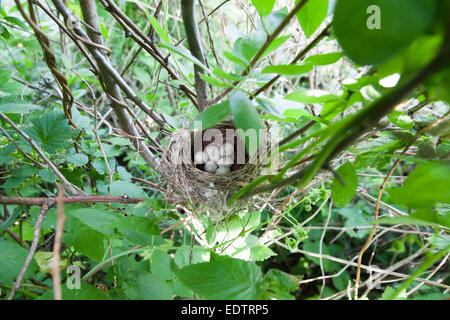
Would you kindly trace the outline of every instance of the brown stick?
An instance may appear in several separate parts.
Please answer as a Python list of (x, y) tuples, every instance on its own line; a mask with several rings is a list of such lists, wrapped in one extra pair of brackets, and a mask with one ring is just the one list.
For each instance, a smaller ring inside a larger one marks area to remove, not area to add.
[(62, 300), (61, 279), (59, 264), (61, 244), (64, 231), (64, 226), (66, 219), (64, 212), (64, 185), (58, 185), (57, 206), (57, 223), (56, 227), (55, 238), (53, 248), (53, 254), (51, 264), (51, 272), (52, 276), (53, 288), (54, 300)]
[[(97, 203), (107, 203), (111, 202), (115, 203), (136, 204), (145, 200), (144, 198), (130, 198), (125, 195), (123, 196), (81, 196), (67, 197), (63, 198), (63, 203), (88, 203), (92, 202)], [(15, 205), (23, 205), (40, 206), (44, 205), (48, 201), (56, 201), (57, 199), (53, 197), (48, 198), (36, 197), (38, 198), (15, 197), (0, 196), (0, 204)]]

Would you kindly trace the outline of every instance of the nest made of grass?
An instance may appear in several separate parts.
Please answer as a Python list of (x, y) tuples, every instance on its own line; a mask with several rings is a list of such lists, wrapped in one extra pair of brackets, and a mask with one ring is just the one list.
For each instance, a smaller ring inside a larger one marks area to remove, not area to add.
[[(230, 196), (257, 176), (261, 170), (261, 165), (257, 160), (258, 153), (249, 158), (247, 153), (245, 164), (234, 164), (231, 169), (231, 173), (220, 175), (207, 172), (202, 170), (202, 166), (194, 164), (193, 157), (194, 153), (193, 144), (194, 138), (203, 137), (204, 130), (195, 132), (184, 128), (172, 135), (172, 139), (163, 155), (161, 162), (161, 170), (165, 177), (170, 187), (170, 192), (166, 196), (171, 202), (188, 202), (198, 205), (203, 205), (210, 209), (217, 211), (229, 211), (244, 204), (238, 201), (234, 203), (232, 208), (227, 205)], [(236, 130), (231, 122), (223, 122), (214, 127), (223, 133), (228, 129)], [(265, 138), (260, 146), (265, 147)], [(204, 148), (209, 142), (204, 142), (202, 146)], [(239, 139), (235, 133), (234, 138)]]

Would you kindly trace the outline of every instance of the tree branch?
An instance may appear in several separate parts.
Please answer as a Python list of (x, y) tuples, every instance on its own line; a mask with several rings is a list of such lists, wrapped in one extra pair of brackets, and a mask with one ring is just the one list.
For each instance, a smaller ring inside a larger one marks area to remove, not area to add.
[(53, 245), (53, 254), (51, 262), (51, 272), (52, 276), (53, 288), (54, 300), (62, 300), (61, 279), (59, 262), (60, 260), (60, 252), (62, 239), (64, 231), (64, 226), (66, 219), (64, 212), (64, 185), (58, 185), (58, 193), (56, 201), (57, 207), (57, 219), (55, 235), (55, 239)]
[[(84, 196), (63, 197), (63, 203), (115, 203), (132, 204), (136, 204), (145, 200), (144, 198), (131, 198), (127, 196), (95, 196), (88, 195)], [(20, 205), (41, 206), (49, 201), (55, 202), (57, 199), (54, 197), (47, 198), (37, 197), (16, 197), (0, 196), (0, 204), (13, 205)]]
[[(196, 19), (195, 14), (194, 4), (195, 0), (181, 0), (181, 12), (186, 34), (187, 39), (190, 51), (192, 55), (196, 58), (203, 64), (205, 64), (205, 61), (199, 33)], [(207, 93), (207, 87), (206, 82), (199, 76), (202, 72), (202, 68), (195, 64), (194, 63), (195, 82), (195, 86), (197, 94), (198, 108), (199, 113), (205, 109), (206, 109)]]
[[(142, 32), (139, 27), (134, 24), (132, 20), (112, 1), (108, 0), (101, 0), (102, 5), (104, 6), (106, 10), (110, 11), (115, 20), (120, 24), (125, 31), (127, 36), (129, 36), (135, 41), (155, 59), (169, 74), (174, 80), (180, 80), (179, 76), (172, 70), (160, 50), (153, 41)], [(192, 102), (197, 108), (197, 102), (195, 98), (195, 93), (191, 89), (184, 85), (182, 85), (178, 88), (183, 91)]]
[(295, 184), (297, 188), (303, 188), (309, 183), (321, 168), (326, 168), (331, 160), (371, 129), (386, 115), (396, 106), (399, 101), (418, 85), (427, 79), (434, 73), (450, 64), (450, 44), (444, 44), (438, 55), (423, 69), (414, 77), (408, 80), (356, 114), (341, 121), (346, 121), (340, 129), (321, 150), (316, 156), (314, 161), (306, 167), (301, 169), (288, 178), (256, 188), (252, 188), (240, 193), (238, 198), (245, 199), (250, 197), (259, 193), (269, 192), (275, 189)]
[[(325, 37), (329, 34), (330, 24), (324, 28), (324, 29), (318, 36), (307, 45), (304, 49), (299, 52), (296, 56), (290, 63), (290, 65), (294, 65), (295, 64), (300, 60), (313, 48)], [(252, 97), (257, 97), (260, 93), (265, 91), (267, 89), (276, 81), (282, 76), (278, 75), (274, 77), (263, 86), (258, 89), (253, 93), (252, 92)]]
[[(87, 48), (93, 56), (97, 63), (100, 75), (99, 79), (105, 83), (106, 92), (111, 99), (114, 111), (117, 115), (123, 131), (130, 137), (140, 137), (127, 112), (126, 108), (123, 108), (123, 102), (120, 90), (121, 88), (129, 98), (134, 102), (162, 127), (165, 125), (165, 121), (150, 108), (133, 92), (120, 75), (111, 65), (108, 59), (95, 47), (87, 46)], [(91, 32), (94, 40), (98, 40), (102, 46), (103, 44), (102, 38), (93, 30), (100, 30), (95, 1), (89, 0), (84, 1), (80, 1), (82, 11), (86, 11), (85, 15), (93, 21), (86, 21), (91, 27), (87, 29)], [(73, 32), (82, 38), (90, 39), (88, 37), (80, 27), (73, 23), (73, 16), (69, 9), (64, 4), (61, 0), (52, 0), (52, 1), (59, 13), (63, 16), (66, 23), (72, 21)], [(149, 166), (156, 170), (158, 167), (158, 162), (156, 158), (150, 151), (144, 142), (139, 139), (131, 139), (132, 143), (141, 154)]]

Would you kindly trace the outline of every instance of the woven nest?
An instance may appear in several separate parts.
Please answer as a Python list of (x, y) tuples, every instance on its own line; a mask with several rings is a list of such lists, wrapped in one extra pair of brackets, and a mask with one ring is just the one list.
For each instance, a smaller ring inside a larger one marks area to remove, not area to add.
[[(242, 201), (235, 201), (231, 208), (227, 203), (231, 195), (258, 175), (262, 166), (260, 161), (263, 147), (267, 152), (267, 134), (260, 138), (260, 151), (250, 157), (245, 150), (245, 144), (238, 136), (232, 122), (223, 122), (213, 128), (201, 131), (191, 131), (185, 128), (172, 135), (172, 139), (161, 160), (161, 169), (172, 191), (165, 196), (172, 202), (188, 202), (198, 205), (202, 205), (216, 213), (231, 212), (240, 209), (247, 204)], [(210, 173), (205, 171), (205, 165), (194, 162), (194, 156), (196, 152), (204, 150), (210, 145), (219, 145), (227, 142), (233, 143), (234, 149), (233, 163), (230, 167), (230, 172), (223, 174)], [(211, 129), (215, 130), (211, 135)]]

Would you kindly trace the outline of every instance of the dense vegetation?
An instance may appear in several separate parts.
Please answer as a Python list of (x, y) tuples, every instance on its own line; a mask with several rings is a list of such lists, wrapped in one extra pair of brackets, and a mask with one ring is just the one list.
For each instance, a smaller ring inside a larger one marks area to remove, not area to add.
[[(0, 299), (267, 299), (449, 299), (450, 209), (450, 87), (450, 1), (446, 0), (134, 0), (122, 1), (0, 0), (0, 229)], [(269, 166), (225, 200), (231, 205), (245, 199), (245, 205), (218, 220), (208, 205), (173, 200), (177, 192), (158, 166), (174, 135), (196, 119), (211, 128), (229, 117), (237, 129), (265, 129), (275, 143)]]

